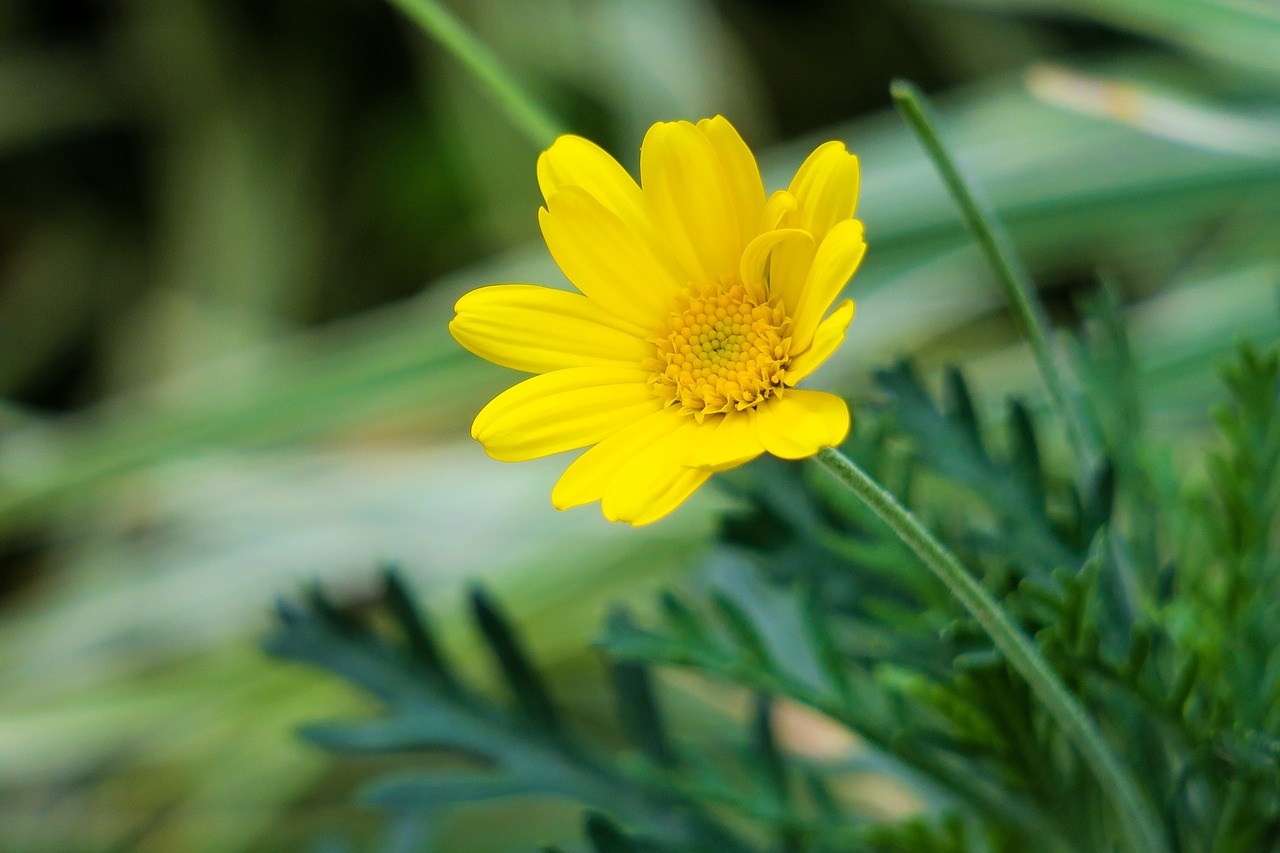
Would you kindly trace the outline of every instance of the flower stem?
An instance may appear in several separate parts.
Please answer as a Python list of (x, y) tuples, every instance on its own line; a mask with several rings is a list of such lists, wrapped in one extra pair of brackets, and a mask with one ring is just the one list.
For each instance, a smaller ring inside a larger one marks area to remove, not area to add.
[(1016, 626), (989, 592), (975, 580), (956, 557), (926, 529), (916, 516), (844, 454), (833, 448), (825, 448), (814, 458), (865, 502), (926, 564), (985, 630), (1009, 664), (1027, 680), (1032, 690), (1089, 767), (1116, 808), (1129, 841), (1126, 849), (1148, 853), (1164, 853), (1167, 849), (1162, 830), (1150, 806), (1088, 715), (1026, 635)]
[(528, 92), (524, 90), (488, 47), (475, 37), (459, 19), (437, 0), (391, 0), (397, 6), (456, 58), (478, 79), (508, 116), (537, 148), (548, 148), (562, 132), (559, 125)]
[(890, 86), (890, 92), (898, 108), (929, 156), (992, 268), (1028, 339), (1051, 400), (1065, 423), (1069, 439), (1082, 470), (1087, 471), (1092, 467), (1096, 458), (1093, 436), (1067, 387), (1054, 355), (1048, 334), (1049, 325), (1030, 275), (1020, 261), (1010, 238), (995, 214), (992, 206), (981, 194), (976, 184), (964, 175), (940, 137), (926, 97), (915, 85), (903, 80), (894, 80)]

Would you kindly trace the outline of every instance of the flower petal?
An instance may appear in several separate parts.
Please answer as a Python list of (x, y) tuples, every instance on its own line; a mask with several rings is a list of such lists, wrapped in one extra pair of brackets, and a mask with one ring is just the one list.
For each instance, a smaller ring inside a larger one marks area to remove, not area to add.
[(829, 307), (840, 294), (856, 270), (866, 250), (862, 223), (856, 220), (846, 220), (833, 227), (818, 247), (799, 298), (794, 304), (786, 304), (795, 323), (792, 335), (792, 348), (801, 353), (809, 348), (816, 328)]
[(739, 259), (745, 244), (739, 240), (740, 231), (732, 194), (721, 168), (719, 157), (709, 138), (688, 122), (655, 123), (647, 133), (642, 144), (640, 165), (642, 190), (655, 225), (664, 243), (679, 260), (687, 279), (707, 283), (725, 280), (737, 273)]
[(823, 448), (840, 444), (848, 434), (850, 419), (847, 403), (839, 397), (825, 392), (798, 389), (786, 391), (782, 396), (773, 398), (758, 408), (753, 424), (757, 436), (767, 451), (776, 456), (787, 459), (799, 459), (813, 455)]
[[(814, 243), (811, 236), (808, 232), (798, 229), (778, 229), (763, 233), (756, 237), (748, 244), (741, 257), (739, 273), (741, 280), (744, 284), (764, 283), (770, 281), (767, 275), (770, 258), (776, 249), (785, 242), (794, 241), (804, 244), (812, 255)], [(772, 295), (772, 286), (767, 289)]]
[(786, 224), (811, 231), (819, 243), (836, 224), (853, 218), (856, 208), (860, 182), (859, 164), (856, 156), (849, 153), (843, 142), (833, 141), (823, 144), (813, 151), (796, 172), (788, 190), (797, 200), (798, 208)]
[(782, 219), (797, 209), (797, 203), (794, 197), (788, 192), (784, 190), (777, 190), (769, 196), (762, 212), (758, 233), (763, 233), (777, 228)]
[(615, 316), (647, 327), (666, 320), (677, 289), (675, 273), (664, 257), (641, 235), (628, 228), (621, 218), (579, 187), (567, 186), (556, 192), (540, 212), (539, 220), (548, 249), (570, 282), (590, 299)]
[(571, 186), (581, 189), (618, 217), (637, 233), (651, 235), (653, 230), (641, 191), (637, 183), (615, 159), (593, 142), (575, 135), (563, 135), (558, 138), (553, 145), (539, 156), (537, 164), (538, 182), (545, 200), (549, 202), (560, 189)]
[(612, 316), (581, 294), (532, 285), (511, 284), (483, 287), (466, 294), (455, 306), (456, 316), (449, 325), (450, 332), (461, 345), (482, 358), (503, 366), (532, 373), (545, 373), (569, 367), (588, 366), (638, 366), (653, 354), (653, 345), (644, 341), (645, 330)]
[(601, 500), (607, 485), (621, 466), (662, 438), (683, 425), (689, 419), (674, 408), (666, 407), (631, 423), (588, 449), (569, 465), (552, 490), (552, 504), (561, 510)]
[(635, 526), (643, 526), (659, 520), (670, 514), (682, 504), (715, 473), (705, 469), (674, 467), (651, 469), (646, 478), (646, 488), (651, 488), (651, 492), (646, 494), (643, 504), (636, 503), (633, 507), (609, 502), (608, 497), (601, 503), (606, 518), (612, 521), (623, 521)]
[(752, 410), (740, 412), (731, 412), (706, 418), (699, 428), (682, 461), (687, 466), (717, 471), (729, 469), (744, 464), (763, 453), (764, 449), (751, 424), (755, 414)]
[(703, 119), (697, 123), (697, 127), (708, 139), (716, 151), (737, 218), (739, 228), (738, 245), (745, 246), (757, 235), (766, 200), (762, 178), (754, 155), (730, 122), (721, 115), (710, 119)]
[[(783, 303), (790, 312), (799, 301), (818, 243), (809, 232), (798, 228), (778, 227), (779, 223), (789, 223), (796, 208), (795, 198), (785, 191), (776, 191), (766, 204), (764, 224), (768, 226), (761, 234), (758, 240), (775, 231), (793, 231), (798, 230), (811, 235), (808, 241), (786, 241), (776, 245), (770, 255), (769, 276), (769, 295), (780, 295)], [(745, 276), (746, 264), (744, 256), (743, 268)]]
[(650, 372), (644, 370), (614, 367), (574, 367), (532, 377), (503, 392), (482, 409), (473, 422), (472, 436), (482, 443), (490, 456), (501, 461), (523, 461), (596, 443), (618, 431), (633, 421), (661, 408), (662, 402), (649, 387)]
[(832, 314), (817, 326), (810, 348), (792, 359), (787, 370), (786, 385), (794, 385), (803, 379), (824, 362), (838, 347), (843, 340), (847, 329), (854, 316), (855, 306), (853, 300), (844, 300)]
[(712, 475), (712, 470), (686, 467), (682, 461), (698, 438), (699, 423), (687, 417), (685, 423), (624, 463), (606, 486), (602, 500), (602, 512), (610, 521), (623, 521), (636, 525), (651, 523), (673, 511)]

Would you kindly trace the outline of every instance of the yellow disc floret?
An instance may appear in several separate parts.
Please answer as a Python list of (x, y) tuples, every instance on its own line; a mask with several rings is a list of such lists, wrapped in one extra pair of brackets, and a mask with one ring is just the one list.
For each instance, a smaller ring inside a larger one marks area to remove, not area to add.
[(762, 287), (733, 283), (696, 287), (681, 295), (669, 318), (669, 333), (656, 339), (657, 357), (650, 366), (655, 372), (652, 382), (656, 394), (700, 420), (710, 414), (746, 410), (783, 391), (792, 340), (784, 335), (791, 325), (779, 300), (768, 298)]

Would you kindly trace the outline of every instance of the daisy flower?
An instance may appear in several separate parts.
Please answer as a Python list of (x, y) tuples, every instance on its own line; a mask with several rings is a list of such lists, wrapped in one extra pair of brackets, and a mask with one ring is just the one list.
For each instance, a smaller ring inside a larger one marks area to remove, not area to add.
[(859, 185), (858, 161), (838, 141), (821, 145), (804, 161), (787, 189), (767, 195), (753, 154), (726, 118), (654, 124), (642, 141), (639, 184), (601, 148), (578, 136), (562, 136), (538, 158), (537, 177), (547, 205), (538, 212), (542, 234), (555, 261), (578, 293), (522, 283), (477, 288), (459, 300), (450, 329), (457, 342), (488, 361), (536, 375), (498, 395), (476, 416), (471, 432), (493, 459), (521, 461), (586, 447), (553, 487), (552, 502), (560, 510), (600, 500), (606, 518), (638, 525), (653, 522), (674, 510), (713, 474), (767, 453), (787, 459), (804, 458), (844, 440), (850, 426), (847, 404), (837, 395), (794, 387), (837, 349), (855, 312), (847, 299), (824, 318), (865, 254), (863, 225), (854, 217)]

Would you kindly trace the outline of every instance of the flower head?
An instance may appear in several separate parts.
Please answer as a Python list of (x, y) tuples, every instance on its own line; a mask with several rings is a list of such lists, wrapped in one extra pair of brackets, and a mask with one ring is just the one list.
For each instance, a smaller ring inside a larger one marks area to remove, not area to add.
[(579, 136), (562, 136), (538, 159), (538, 178), (546, 203), (538, 218), (550, 253), (578, 293), (515, 283), (481, 288), (460, 299), (449, 330), (463, 346), (487, 360), (535, 375), (497, 396), (475, 418), (471, 433), (494, 459), (516, 462), (588, 446), (566, 470), (551, 494), (559, 510), (599, 500), (606, 518), (638, 524), (652, 522), (674, 510), (716, 471), (740, 465), (765, 452), (784, 458), (803, 458), (842, 441), (850, 428), (847, 405), (836, 395), (793, 387), (837, 349), (854, 314), (853, 302), (843, 301), (824, 319), (865, 253), (862, 224), (854, 218), (859, 182), (858, 160), (839, 142), (826, 142), (807, 158), (786, 190), (766, 195), (754, 156), (727, 119), (654, 124), (642, 142), (639, 186), (605, 151)]

